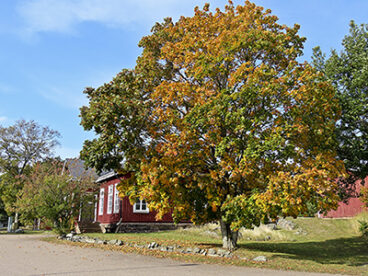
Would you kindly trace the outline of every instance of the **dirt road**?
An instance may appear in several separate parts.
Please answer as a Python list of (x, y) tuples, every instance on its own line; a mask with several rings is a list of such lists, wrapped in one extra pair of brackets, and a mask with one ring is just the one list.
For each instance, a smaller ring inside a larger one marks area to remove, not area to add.
[(91, 276), (100, 275), (161, 275), (188, 275), (192, 276), (199, 275), (203, 276), (210, 275), (219, 275), (223, 276), (244, 275), (250, 276), (257, 275), (295, 276), (306, 275), (322, 275), (326, 276), (326, 274), (311, 274), (296, 272), (288, 272), (226, 266), (184, 263), (167, 259), (159, 259), (151, 257), (131, 254), (126, 254), (119, 252), (106, 251), (94, 248), (83, 248), (65, 245), (53, 244), (41, 241), (39, 235), (0, 235), (0, 276), (23, 275), (74, 275), (87, 275)]

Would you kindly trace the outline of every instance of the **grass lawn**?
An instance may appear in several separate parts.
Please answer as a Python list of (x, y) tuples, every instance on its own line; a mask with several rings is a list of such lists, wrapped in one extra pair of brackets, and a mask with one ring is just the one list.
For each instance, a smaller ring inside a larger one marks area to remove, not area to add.
[[(200, 262), (230, 264), (276, 269), (334, 273), (354, 275), (368, 275), (368, 240), (360, 237), (358, 229), (358, 220), (364, 219), (368, 221), (368, 212), (357, 218), (349, 219), (334, 219), (300, 218), (293, 220), (297, 227), (292, 231), (280, 230), (272, 231), (265, 227), (260, 228), (253, 231), (242, 231), (242, 237), (239, 243), (239, 247), (234, 253), (234, 258), (224, 258), (208, 257), (176, 253), (160, 252), (136, 248), (122, 249), (104, 246), (109, 249), (126, 250), (161, 257), (170, 257), (182, 260)], [(120, 239), (127, 242), (146, 245), (150, 242), (154, 241), (162, 245), (178, 245), (190, 247), (209, 248), (221, 247), (221, 241), (219, 228), (215, 223), (207, 226), (152, 233), (126, 234), (112, 234), (91, 233), (86, 235), (93, 237), (98, 237), (105, 240)], [(252, 258), (260, 255), (266, 256), (269, 261), (262, 263), (252, 262)]]

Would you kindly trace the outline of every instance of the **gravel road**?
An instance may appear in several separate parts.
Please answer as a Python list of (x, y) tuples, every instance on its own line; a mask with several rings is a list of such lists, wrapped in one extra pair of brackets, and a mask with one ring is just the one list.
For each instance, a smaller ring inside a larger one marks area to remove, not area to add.
[(158, 259), (153, 257), (130, 254), (114, 251), (109, 251), (93, 248), (83, 248), (60, 244), (54, 244), (39, 240), (41, 235), (5, 235), (3, 233), (0, 237), (0, 276), (25, 275), (39, 276), (44, 275), (87, 275), (91, 276), (100, 275), (153, 275), (188, 275), (192, 276), (199, 275), (203, 276), (212, 275), (230, 276), (241, 275), (245, 275), (249, 276), (258, 275), (276, 276), (327, 275), (310, 273), (277, 271), (239, 267), (212, 265), (189, 263), (184, 263), (168, 259)]

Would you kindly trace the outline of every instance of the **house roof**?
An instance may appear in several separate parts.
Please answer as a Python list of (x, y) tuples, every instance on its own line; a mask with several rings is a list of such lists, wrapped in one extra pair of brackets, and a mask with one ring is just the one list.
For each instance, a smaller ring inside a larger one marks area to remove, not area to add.
[(98, 183), (100, 183), (109, 179), (117, 177), (119, 174), (113, 171), (111, 171), (103, 175), (99, 176), (95, 182)]
[(75, 159), (69, 158), (65, 160), (64, 165), (68, 170), (71, 176), (74, 178), (78, 179), (86, 177), (92, 177), (90, 178), (95, 179), (99, 176), (96, 173), (94, 169), (88, 168), (84, 165), (84, 161), (74, 158)]

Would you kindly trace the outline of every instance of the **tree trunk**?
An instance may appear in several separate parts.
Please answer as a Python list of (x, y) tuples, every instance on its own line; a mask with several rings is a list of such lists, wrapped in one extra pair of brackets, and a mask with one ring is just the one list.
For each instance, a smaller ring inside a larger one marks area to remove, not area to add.
[(12, 229), (13, 232), (19, 228), (19, 213), (17, 212), (16, 211), (14, 221)]
[(233, 251), (237, 246), (238, 235), (238, 231), (232, 231), (229, 223), (225, 223), (221, 218), (220, 222), (222, 237), (223, 244), (223, 248), (225, 248), (230, 251)]

